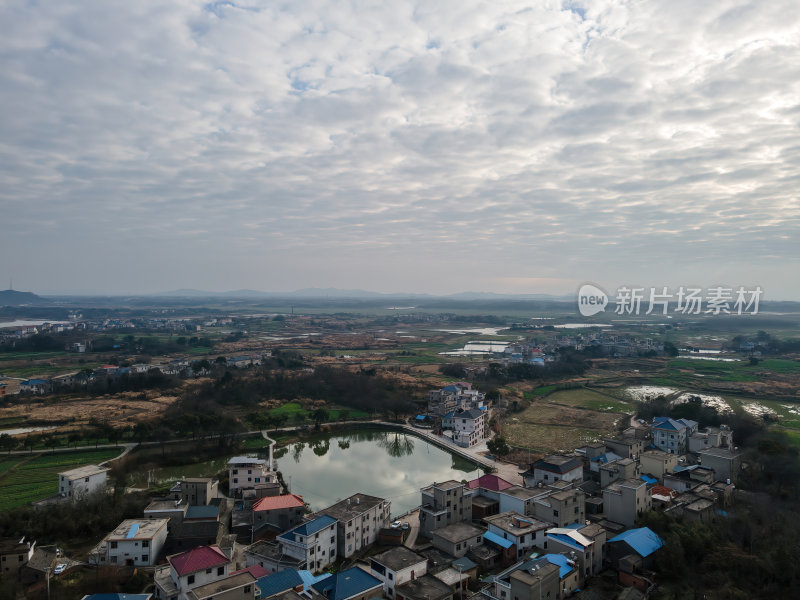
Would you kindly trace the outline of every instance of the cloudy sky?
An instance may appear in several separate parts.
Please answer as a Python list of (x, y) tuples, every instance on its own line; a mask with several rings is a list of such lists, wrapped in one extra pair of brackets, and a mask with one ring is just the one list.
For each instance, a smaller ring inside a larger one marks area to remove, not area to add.
[(637, 1), (303, 1), (5, 1), (0, 4), (0, 288), (13, 276), (15, 288), (40, 292), (153, 292), (180, 288), (289, 290), (312, 286), (441, 293), (475, 290), (517, 293), (570, 293), (586, 280), (611, 288), (620, 285), (762, 285), (767, 299), (800, 299), (800, 4), (795, 0)]

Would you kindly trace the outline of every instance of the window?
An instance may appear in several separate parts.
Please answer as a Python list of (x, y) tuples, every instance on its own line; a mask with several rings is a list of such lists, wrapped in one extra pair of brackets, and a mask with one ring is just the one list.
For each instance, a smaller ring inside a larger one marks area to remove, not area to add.
[(391, 582), (393, 579), (393, 574), (391, 573), (388, 574), (388, 578)]
[(117, 556), (111, 556), (110, 558), (110, 562), (112, 563), (116, 563), (117, 561)]
[(248, 585), (244, 587), (244, 594), (249, 594), (251, 591), (251, 587), (252, 586)]
[(553, 516), (558, 518), (559, 514), (557, 510), (553, 510)]
[(146, 548), (149, 547), (149, 540), (146, 540), (142, 541), (142, 548)]
[(476, 543), (479, 544), (481, 543), (481, 536), (480, 536), (476, 538)]
[(210, 574), (212, 573), (212, 569), (211, 568), (207, 568), (206, 570), (206, 574)]
[(89, 477), (87, 477), (86, 479), (85, 477), (85, 482), (89, 483), (87, 482), (89, 482)]
[(146, 554), (144, 555), (142, 555), (142, 562), (148, 562), (149, 558), (150, 557)]
[(118, 547), (118, 543), (116, 541), (112, 541), (111, 543), (110, 541), (110, 547), (111, 549), (115, 549)]
[(193, 575), (189, 575), (187, 579), (188, 584), (194, 584), (195, 580), (195, 576)]
[(461, 549), (461, 545), (459, 542), (456, 546), (456, 549), (457, 551)]
[(224, 575), (224, 567), (219, 567), (217, 570), (217, 575), (220, 576)]
[(331, 536), (330, 541), (331, 544), (335, 543), (335, 536)]

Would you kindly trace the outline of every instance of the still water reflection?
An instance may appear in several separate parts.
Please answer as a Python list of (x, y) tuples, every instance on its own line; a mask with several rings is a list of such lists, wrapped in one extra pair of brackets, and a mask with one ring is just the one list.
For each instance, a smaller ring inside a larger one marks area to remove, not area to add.
[(481, 474), (475, 465), (451, 454), (419, 438), (397, 432), (361, 431), (308, 443), (299, 443), (284, 449), (285, 454), (278, 454), (278, 466), (293, 493), (301, 494), (315, 511), (357, 492), (383, 497), (392, 502), (392, 514), (400, 514), (420, 504), (420, 488), (435, 481), (473, 479)]
[[(402, 433), (376, 430), (368, 430), (322, 437), (311, 441), (295, 443), (277, 450), (275, 454), (279, 468), (292, 492), (299, 494), (311, 505), (312, 510), (318, 510), (358, 492), (382, 497), (392, 501), (392, 515), (401, 514), (419, 505), (420, 499), (419, 489), (435, 481), (472, 479), (482, 474), (473, 463), (452, 455), (422, 439)], [(160, 468), (147, 472), (134, 474), (133, 485), (145, 485), (148, 479), (152, 482), (163, 482), (188, 477), (212, 476), (225, 469), (229, 455), (212, 460), (189, 465)]]

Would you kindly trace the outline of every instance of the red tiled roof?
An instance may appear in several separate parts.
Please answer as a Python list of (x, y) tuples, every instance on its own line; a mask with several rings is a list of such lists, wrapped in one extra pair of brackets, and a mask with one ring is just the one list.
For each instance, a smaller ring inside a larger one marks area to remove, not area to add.
[(225, 554), (216, 544), (209, 546), (201, 546), (185, 552), (169, 557), (168, 560), (180, 577), (181, 576), (217, 566), (221, 566), (230, 562), (229, 558)]
[(502, 478), (496, 475), (490, 474), (486, 474), (467, 483), (467, 487), (470, 489), (474, 489), (479, 487), (495, 491), (501, 491), (514, 486), (513, 484)]
[(253, 504), (253, 511), (261, 511), (292, 508), (304, 506), (304, 502), (301, 496), (292, 494), (288, 494), (284, 495), (264, 497)]
[(259, 565), (254, 565), (234, 572), (229, 575), (234, 576), (243, 573), (248, 573), (257, 579), (269, 575), (270, 573), (267, 569)]

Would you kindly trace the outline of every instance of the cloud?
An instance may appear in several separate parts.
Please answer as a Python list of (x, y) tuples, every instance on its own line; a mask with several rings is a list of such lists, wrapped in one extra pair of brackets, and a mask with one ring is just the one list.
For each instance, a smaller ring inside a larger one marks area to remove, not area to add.
[(495, 287), (506, 281), (530, 281), (540, 291), (564, 292), (558, 280), (594, 280), (609, 287), (632, 280), (658, 285), (702, 275), (711, 282), (722, 267), (737, 283), (760, 282), (775, 297), (800, 296), (796, 277), (800, 212), (797, 195), (800, 76), (800, 8), (793, 2), (600, 2), (596, 3), (358, 2), (273, 3), (251, 2), (84, 2), (34, 3), (17, 0), (0, 7), (0, 206), (1, 272), (36, 290), (152, 291), (177, 287), (290, 289), (311, 285), (442, 292)]

